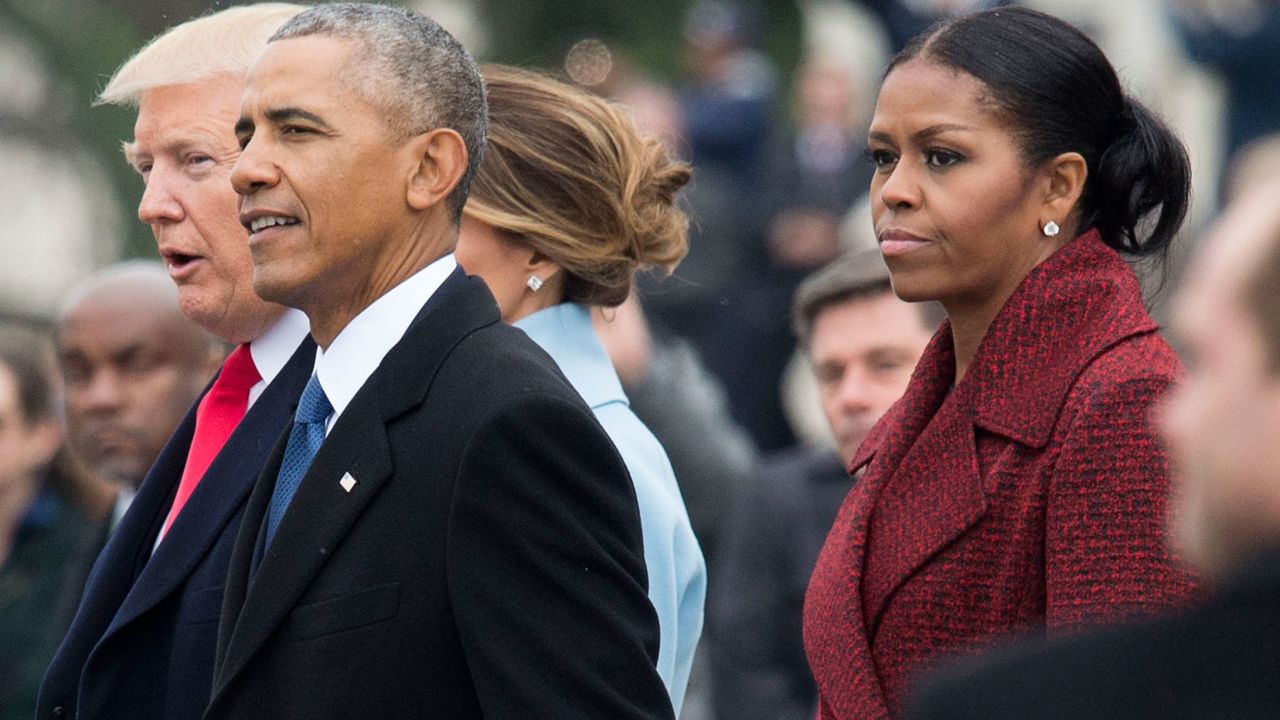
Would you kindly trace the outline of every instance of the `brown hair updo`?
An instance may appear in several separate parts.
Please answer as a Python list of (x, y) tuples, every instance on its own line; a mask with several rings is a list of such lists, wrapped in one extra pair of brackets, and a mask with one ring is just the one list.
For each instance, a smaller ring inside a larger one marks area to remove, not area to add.
[(488, 142), (463, 213), (502, 231), (555, 261), (565, 270), (565, 300), (609, 307), (620, 305), (629, 295), (636, 270), (656, 266), (670, 272), (688, 252), (688, 219), (675, 203), (675, 194), (690, 180), (690, 166), (670, 157), (657, 138), (642, 136), (626, 113), (612, 103), (544, 75), (501, 65), (486, 65), (480, 70), (486, 82), (490, 122)]

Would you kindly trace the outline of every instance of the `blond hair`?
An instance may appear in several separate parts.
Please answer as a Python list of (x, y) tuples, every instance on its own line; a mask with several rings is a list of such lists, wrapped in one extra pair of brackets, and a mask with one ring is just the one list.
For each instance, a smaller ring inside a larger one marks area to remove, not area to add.
[(171, 28), (150, 41), (119, 68), (98, 97), (96, 103), (137, 106), (144, 91), (159, 87), (191, 83), (226, 73), (243, 76), (266, 46), (269, 38), (288, 20), (306, 8), (300, 5), (281, 3), (261, 3), (253, 5), (234, 7), (193, 19)]
[(544, 75), (505, 66), (490, 65), (482, 68), (488, 91), (490, 135), (464, 214), (505, 232), (555, 261), (566, 271), (565, 300), (612, 307), (621, 304), (629, 294), (637, 268), (658, 267), (670, 272), (688, 252), (688, 219), (675, 203), (675, 195), (690, 179), (690, 166), (670, 157), (658, 139), (640, 134), (632, 121), (620, 108), (598, 97)]

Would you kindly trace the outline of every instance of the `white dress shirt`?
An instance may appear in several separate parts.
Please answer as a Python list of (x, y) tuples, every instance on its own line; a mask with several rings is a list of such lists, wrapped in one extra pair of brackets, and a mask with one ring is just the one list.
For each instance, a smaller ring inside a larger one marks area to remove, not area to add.
[(378, 367), (387, 353), (399, 342), (424, 305), (453, 271), (457, 265), (454, 256), (449, 254), (435, 261), (400, 283), (364, 309), (343, 328), (326, 350), (317, 348), (314, 374), (318, 375), (320, 384), (334, 410), (326, 422), (326, 435), (359, 390)]
[(270, 328), (256, 339), (249, 343), (250, 354), (261, 379), (250, 388), (246, 413), (263, 393), (272, 380), (279, 374), (305, 337), (309, 334), (309, 321), (304, 313), (295, 309), (287, 309), (280, 319)]

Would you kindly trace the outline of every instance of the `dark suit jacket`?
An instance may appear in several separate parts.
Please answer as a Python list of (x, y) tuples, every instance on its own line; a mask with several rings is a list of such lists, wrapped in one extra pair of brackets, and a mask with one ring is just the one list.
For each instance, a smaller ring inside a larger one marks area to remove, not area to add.
[[(572, 718), (671, 718), (671, 704), (656, 670), (658, 624), (647, 594), (638, 508), (626, 468), (589, 410), (549, 358), (521, 332), (500, 322), (498, 308), (482, 281), (457, 272), (444, 283), (337, 420), (298, 488), (269, 548), (254, 567), (261, 529), (285, 446), (281, 441), (254, 489), (232, 558), (219, 635), (218, 661), (208, 718)], [(348, 491), (339, 483), (347, 473), (356, 481)]]
[(1148, 422), (1152, 408), (1181, 370), (1177, 359), (1145, 311), (1136, 278), (1123, 260), (1093, 230), (1077, 238), (1029, 273), (993, 321), (963, 379), (953, 387), (956, 363), (947, 322), (926, 348), (904, 396), (879, 422), (854, 457), (852, 469), (863, 474), (840, 510), (814, 571), (805, 604), (805, 647), (820, 691), (822, 719), (867, 720), (899, 715), (908, 685), (941, 653), (975, 652), (998, 636), (1035, 624), (1052, 634), (1183, 603), (1193, 589), (1189, 576), (1173, 562), (1166, 549), (1167, 460)]
[(716, 715), (723, 720), (813, 720), (817, 694), (804, 652), (801, 629), (803, 599), (815, 563), (838, 510), (853, 482), (834, 450), (803, 448), (776, 453), (763, 461), (742, 493), (730, 518), (708, 603), (712, 678)]
[(194, 430), (195, 405), (180, 424), (144, 480), (132, 504), (92, 568), (78, 612), (43, 680), (38, 705), (38, 718), (150, 719), (179, 720), (201, 717), (210, 694), (218, 618), (229, 557), (250, 490), (277, 437), (291, 421), (293, 409), (314, 365), (315, 345), (307, 339), (253, 405), (220, 452), (153, 556), (154, 540), (167, 515), (181, 477)]
[(966, 720), (1010, 718), (1025, 720), (1258, 720), (1280, 717), (1280, 549), (1256, 559), (1208, 602), (1182, 614), (1076, 638), (1053, 645), (1004, 651), (983, 662), (954, 668), (927, 684), (910, 715), (914, 720)]

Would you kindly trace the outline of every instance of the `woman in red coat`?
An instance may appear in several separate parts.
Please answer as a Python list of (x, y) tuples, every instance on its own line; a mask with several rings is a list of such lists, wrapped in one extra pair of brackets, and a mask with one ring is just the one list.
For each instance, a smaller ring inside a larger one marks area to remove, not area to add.
[(917, 675), (942, 655), (977, 651), (998, 637), (1031, 627), (1054, 634), (1183, 603), (1194, 585), (1165, 549), (1168, 464), (1149, 427), (1149, 412), (1180, 372), (1179, 362), (1144, 309), (1138, 282), (1120, 254), (1149, 255), (1163, 252), (1180, 226), (1188, 201), (1189, 170), (1184, 148), (1151, 113), (1124, 95), (1112, 66), (1094, 44), (1072, 26), (1034, 11), (1008, 8), (961, 17), (914, 40), (889, 64), (868, 137), (876, 169), (871, 188), (875, 229), (898, 296), (910, 301), (941, 300), (949, 315), (922, 357), (905, 395), (871, 432), (850, 467), (861, 478), (848, 496), (822, 551), (807, 594), (804, 627), (807, 652), (820, 692), (821, 719), (870, 720), (897, 716)]

